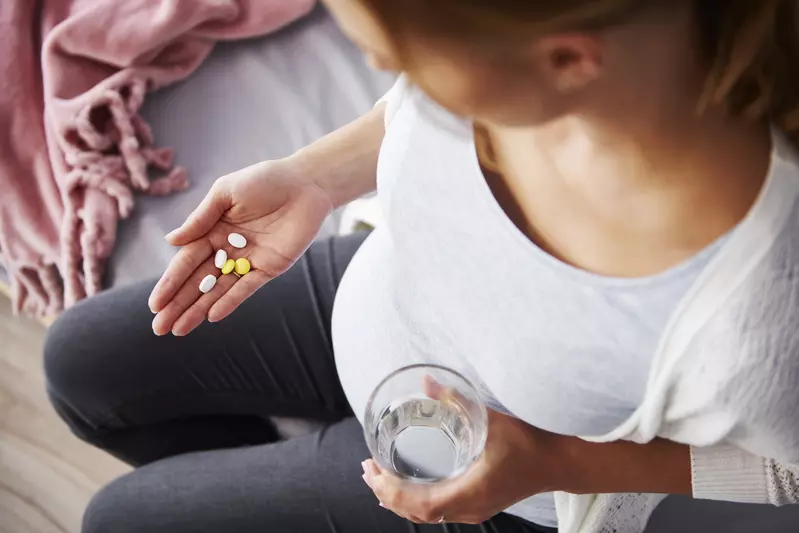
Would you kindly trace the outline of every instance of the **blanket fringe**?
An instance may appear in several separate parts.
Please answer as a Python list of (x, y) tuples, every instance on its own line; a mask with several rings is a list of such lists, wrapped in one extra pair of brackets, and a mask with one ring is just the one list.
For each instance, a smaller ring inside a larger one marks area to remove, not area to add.
[[(180, 167), (172, 168), (173, 150), (169, 148), (155, 148), (152, 129), (139, 114), (147, 89), (146, 82), (136, 80), (121, 88), (105, 91), (77, 115), (71, 135), (65, 136), (64, 157), (69, 169), (66, 178), (65, 213), (61, 232), (62, 266), (65, 305), (69, 307), (77, 301), (101, 291), (104, 264), (114, 245), (117, 220), (129, 217), (134, 207), (134, 191), (161, 196), (187, 189), (189, 181), (186, 170)], [(149, 180), (149, 168), (166, 173), (163, 177)], [(98, 191), (113, 202), (113, 211), (105, 201), (90, 191)], [(38, 307), (34, 291), (28, 291), (29, 299)]]
[(18, 270), (11, 278), (12, 299), (14, 303), (13, 310), (14, 314), (25, 314), (36, 317), (42, 317), (53, 316), (63, 308), (63, 290), (59, 273), (55, 264), (46, 264), (35, 267), (24, 267)]

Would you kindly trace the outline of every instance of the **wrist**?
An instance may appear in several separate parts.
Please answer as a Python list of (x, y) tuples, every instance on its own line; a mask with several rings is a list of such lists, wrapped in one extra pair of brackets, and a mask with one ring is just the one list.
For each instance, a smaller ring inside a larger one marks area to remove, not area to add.
[(515, 479), (522, 480), (521, 490), (525, 497), (546, 492), (565, 491), (574, 470), (573, 466), (570, 462), (570, 438), (525, 425), (521, 438), (507, 439), (516, 450), (513, 454), (514, 468), (516, 472)]
[(691, 472), (688, 446), (661, 439), (657, 439), (646, 444), (638, 444), (626, 441), (595, 443), (575, 437), (557, 436), (558, 444), (555, 448), (553, 464), (555, 490), (576, 494), (642, 492), (668, 494), (691, 494)]
[(579, 459), (582, 455), (580, 444), (586, 442), (576, 437), (553, 434), (549, 434), (547, 438), (548, 456), (547, 488), (549, 492), (559, 491), (577, 494), (580, 474)]
[(339, 206), (335, 193), (325, 182), (322, 178), (326, 175), (318, 170), (322, 167), (312, 158), (306, 157), (302, 150), (290, 156), (280, 159), (264, 162), (264, 164), (271, 165), (278, 175), (282, 176), (291, 183), (321, 199), (322, 203), (326, 204), (330, 213)]
[(349, 174), (347, 169), (321, 160), (313, 146), (301, 149), (290, 156), (281, 161), (288, 169), (289, 174), (311, 186), (315, 187), (328, 198), (333, 209), (339, 208), (372, 191), (375, 186), (361, 186), (357, 181), (357, 173)]

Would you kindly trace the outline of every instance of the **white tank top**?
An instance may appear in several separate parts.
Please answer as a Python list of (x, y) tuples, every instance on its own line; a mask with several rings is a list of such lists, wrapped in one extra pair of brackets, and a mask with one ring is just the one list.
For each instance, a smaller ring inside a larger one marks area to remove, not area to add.
[[(397, 368), (414, 363), (438, 363), (455, 369), (477, 382), (489, 407), (509, 413), (540, 429), (567, 435), (601, 435), (616, 427), (633, 412), (643, 397), (650, 363), (669, 316), (724, 240), (723, 238), (683, 264), (655, 276), (631, 279), (610, 278), (588, 273), (556, 260), (532, 243), (503, 212), (485, 181), (477, 159), (471, 122), (454, 116), (401, 79), (388, 95), (387, 129), (378, 164), (378, 195), (384, 221), (366, 240), (349, 265), (338, 291), (333, 314), (333, 338), (338, 372), (349, 401), (361, 421), (368, 396), (381, 379)], [(532, 497), (507, 511), (544, 526), (557, 527), (554, 499), (548, 494)]]

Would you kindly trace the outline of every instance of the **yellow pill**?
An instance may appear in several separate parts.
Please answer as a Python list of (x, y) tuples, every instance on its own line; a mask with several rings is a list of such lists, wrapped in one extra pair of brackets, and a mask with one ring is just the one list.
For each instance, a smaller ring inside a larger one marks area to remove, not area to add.
[(235, 260), (235, 270), (236, 274), (243, 275), (247, 274), (251, 270), (251, 265), (249, 261), (245, 258), (240, 258)]
[(221, 270), (223, 274), (229, 274), (234, 271), (237, 262), (232, 259), (228, 259), (225, 263)]

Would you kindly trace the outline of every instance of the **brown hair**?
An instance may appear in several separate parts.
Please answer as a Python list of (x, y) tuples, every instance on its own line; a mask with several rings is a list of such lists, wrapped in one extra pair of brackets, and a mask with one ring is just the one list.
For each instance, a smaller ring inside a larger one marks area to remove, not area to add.
[[(753, 120), (769, 119), (775, 123), (799, 146), (799, 2), (795, 0), (682, 0), (692, 2), (696, 6), (702, 41), (711, 63), (704, 96), (699, 104), (701, 110), (711, 106), (722, 106), (731, 114)], [(401, 59), (405, 61), (403, 41), (415, 34), (442, 39), (462, 39), (467, 35), (470, 42), (509, 43), (527, 38), (536, 33), (598, 28), (622, 21), (637, 9), (659, 2), (668, 4), (679, 0), (362, 0), (358, 0), (374, 14), (387, 31)], [(481, 144), (490, 151), (485, 138)]]

